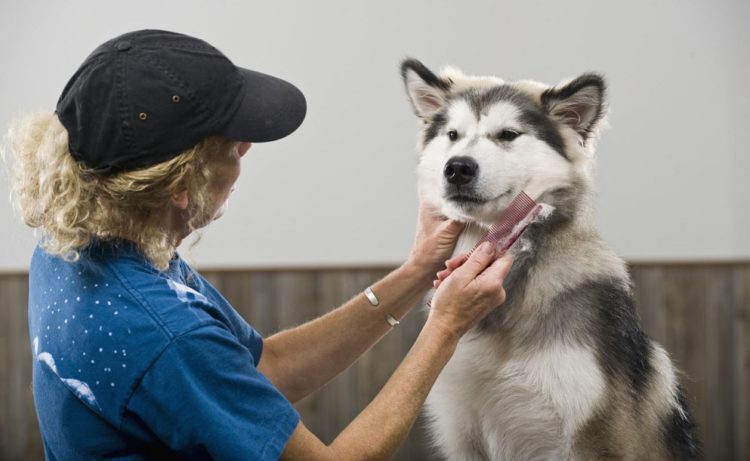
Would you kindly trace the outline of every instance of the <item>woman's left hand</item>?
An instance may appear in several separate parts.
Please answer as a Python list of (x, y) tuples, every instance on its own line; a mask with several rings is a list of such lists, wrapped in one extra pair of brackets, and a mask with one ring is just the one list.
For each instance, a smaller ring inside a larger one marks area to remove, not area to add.
[(420, 202), (415, 240), (409, 256), (409, 261), (434, 280), (436, 272), (444, 268), (446, 260), (450, 257), (455, 247), (458, 237), (466, 225), (458, 221), (449, 220), (439, 215), (436, 210), (424, 202)]

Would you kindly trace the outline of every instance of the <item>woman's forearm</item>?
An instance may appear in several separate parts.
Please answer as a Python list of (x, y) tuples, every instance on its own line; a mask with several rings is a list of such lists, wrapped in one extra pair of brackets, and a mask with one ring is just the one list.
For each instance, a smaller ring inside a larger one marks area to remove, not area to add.
[(258, 368), (292, 401), (296, 401), (312, 393), (348, 367), (368, 350), (392, 328), (386, 319), (387, 313), (400, 320), (417, 303), (431, 285), (433, 275), (413, 263), (407, 262), (373, 285), (372, 289), (379, 301), (378, 306), (373, 306), (361, 292), (342, 306), (321, 317), (297, 327), (274, 334), (264, 341), (264, 351)]
[(336, 459), (357, 460), (385, 460), (392, 456), (403, 441), (414, 422), (433, 384), (455, 350), (459, 337), (439, 329), (427, 327), (424, 328), (408, 354), (374, 400), (344, 430), (329, 447), (336, 455)]
[(455, 350), (459, 335), (440, 328), (428, 321), (409, 352), (397, 369), (376, 397), (339, 435), (330, 445), (325, 445), (300, 422), (287, 443), (282, 457), (283, 461), (340, 461), (370, 461), (390, 459), (407, 435), (417, 416), (431, 387)]

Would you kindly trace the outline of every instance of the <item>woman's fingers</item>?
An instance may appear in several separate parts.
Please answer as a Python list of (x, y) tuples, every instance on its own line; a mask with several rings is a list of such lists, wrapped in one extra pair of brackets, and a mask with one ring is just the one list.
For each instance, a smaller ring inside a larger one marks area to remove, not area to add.
[(510, 253), (506, 253), (501, 257), (497, 259), (481, 273), (478, 277), (485, 277), (490, 280), (500, 280), (502, 283), (509, 272), (513, 262), (513, 258)]
[(504, 303), (506, 298), (506, 293), (504, 287), (504, 280), (511, 268), (513, 262), (513, 258), (510, 254), (506, 254), (501, 257), (496, 259), (481, 273), (477, 276), (473, 282), (485, 287), (490, 295), (494, 296), (495, 302), (499, 305)]
[(445, 265), (448, 270), (452, 271), (461, 266), (468, 258), (468, 254), (462, 254), (453, 257), (445, 262)]
[(491, 263), (495, 254), (495, 249), (494, 245), (488, 242), (484, 242), (475, 250), (461, 266), (454, 271), (454, 277), (458, 277), (464, 280), (465, 283), (468, 283), (474, 279), (488, 267)]
[[(472, 253), (466, 261), (452, 272), (449, 278), (435, 281), (434, 285), (441, 287), (435, 292), (430, 313), (431, 318), (454, 329), (457, 334), (462, 335), (481, 318), (485, 316), (504, 302), (506, 295), (503, 285), (504, 279), (510, 269), (512, 262), (512, 257), (508, 255), (501, 258), (497, 258), (495, 246), (490, 243), (485, 243)], [(442, 275), (450, 270), (441, 271)]]

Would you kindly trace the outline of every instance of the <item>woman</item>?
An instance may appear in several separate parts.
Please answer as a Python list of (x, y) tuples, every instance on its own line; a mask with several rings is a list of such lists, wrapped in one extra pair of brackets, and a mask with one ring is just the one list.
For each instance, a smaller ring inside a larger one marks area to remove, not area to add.
[(43, 233), (32, 260), (30, 274), (29, 324), (34, 356), (34, 397), (47, 460), (122, 459), (270, 459), (309, 460), (388, 459), (404, 439), (437, 375), (450, 358), (460, 337), (477, 321), (505, 300), (502, 282), (511, 262), (505, 258), (495, 260), (491, 246), (476, 252), (437, 288), (427, 320), (413, 347), (378, 395), (330, 445), (323, 444), (303, 425), (292, 403), (315, 391), (346, 368), (390, 330), (424, 294), (454, 246), (462, 224), (438, 219), (422, 205), (414, 244), (406, 263), (336, 310), (306, 324), (262, 339), (212, 286), (180, 258), (175, 249), (185, 237), (219, 217), (240, 173), (240, 160), (254, 142), (274, 141), (291, 133), (303, 122), (306, 106), (301, 92), (284, 80), (237, 67), (215, 48), (196, 38), (165, 31), (142, 30), (118, 36), (97, 48), (84, 62), (63, 91), (54, 114), (35, 114), (18, 123), (10, 134), (15, 160), (15, 199), (25, 222)]

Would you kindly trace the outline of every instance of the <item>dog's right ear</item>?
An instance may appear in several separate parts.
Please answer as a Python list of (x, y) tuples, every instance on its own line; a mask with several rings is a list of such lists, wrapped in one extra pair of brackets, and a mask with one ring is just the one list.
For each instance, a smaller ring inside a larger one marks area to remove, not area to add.
[(409, 58), (403, 61), (401, 65), (401, 72), (407, 93), (417, 116), (423, 119), (428, 119), (442, 108), (447, 100), (447, 96), (451, 86), (451, 82), (440, 78), (437, 76), (418, 60)]

